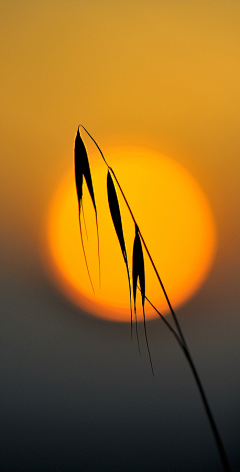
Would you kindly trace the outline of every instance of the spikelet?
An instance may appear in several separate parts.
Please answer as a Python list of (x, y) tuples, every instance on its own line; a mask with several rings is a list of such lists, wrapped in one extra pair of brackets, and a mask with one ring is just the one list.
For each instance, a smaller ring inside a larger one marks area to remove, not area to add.
[(78, 128), (77, 134), (75, 140), (75, 147), (74, 151), (75, 163), (75, 178), (77, 194), (78, 202), (78, 211), (80, 231), (83, 250), (87, 269), (89, 278), (94, 292), (94, 290), (89, 270), (85, 251), (83, 241), (81, 223), (82, 195), (83, 197), (83, 178), (84, 176), (87, 186), (93, 205), (95, 213), (97, 230), (98, 244), (99, 273), (100, 278), (100, 264), (99, 241), (98, 223), (97, 216), (97, 211), (92, 181), (89, 163), (87, 152)]
[(132, 332), (132, 293), (131, 288), (130, 275), (128, 261), (126, 248), (123, 231), (121, 216), (116, 190), (110, 173), (108, 169), (107, 180), (107, 185), (108, 201), (111, 215), (114, 226), (119, 242), (127, 271), (129, 287), (130, 299), (131, 321), (131, 334)]

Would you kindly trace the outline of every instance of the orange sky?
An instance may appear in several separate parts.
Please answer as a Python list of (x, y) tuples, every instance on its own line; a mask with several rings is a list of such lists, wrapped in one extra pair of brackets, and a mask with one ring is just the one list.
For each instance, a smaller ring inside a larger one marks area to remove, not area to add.
[(199, 183), (210, 201), (217, 223), (221, 253), (226, 260), (236, 252), (239, 230), (236, 220), (239, 204), (240, 141), (239, 136), (240, 78), (240, 39), (239, 20), (240, 6), (238, 2), (192, 1), (150, 2), (138, 1), (45, 1), (33, 2), (25, 0), (1, 3), (0, 33), (1, 83), (1, 191), (3, 195), (2, 226), (11, 257), (16, 260), (16, 254), (7, 235), (22, 234), (27, 256), (29, 241), (36, 248), (46, 209), (56, 186), (72, 164), (73, 143), (77, 126), (81, 122), (87, 127), (103, 149), (119, 145), (143, 146), (163, 153), (175, 159), (188, 169)]

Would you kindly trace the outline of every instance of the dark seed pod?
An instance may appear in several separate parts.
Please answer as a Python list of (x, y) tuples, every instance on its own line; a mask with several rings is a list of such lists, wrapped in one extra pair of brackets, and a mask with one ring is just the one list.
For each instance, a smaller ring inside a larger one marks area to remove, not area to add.
[(78, 200), (79, 218), (80, 231), (83, 250), (88, 273), (92, 287), (93, 289), (93, 285), (91, 279), (84, 247), (82, 234), (81, 223), (81, 210), (82, 206), (83, 186), (83, 176), (84, 176), (87, 186), (93, 205), (95, 212), (97, 230), (98, 242), (99, 273), (100, 276), (100, 265), (99, 242), (98, 224), (97, 215), (97, 211), (92, 181), (89, 163), (87, 152), (78, 128), (78, 129), (75, 141), (74, 157), (75, 159), (75, 177), (77, 196)]
[(108, 170), (107, 179), (107, 189), (109, 206), (112, 219), (115, 229), (118, 238), (122, 253), (127, 270), (129, 286), (130, 298), (131, 322), (131, 332), (132, 330), (132, 305), (131, 286), (129, 268), (126, 248), (123, 231), (121, 216), (116, 190), (110, 173)]

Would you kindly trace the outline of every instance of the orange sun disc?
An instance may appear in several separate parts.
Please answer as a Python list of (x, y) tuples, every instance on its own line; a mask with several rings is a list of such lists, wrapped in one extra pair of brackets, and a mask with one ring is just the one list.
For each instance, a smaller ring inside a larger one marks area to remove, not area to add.
[[(127, 148), (111, 150), (105, 153), (109, 165), (113, 168), (128, 201), (174, 309), (189, 299), (199, 288), (207, 276), (212, 264), (216, 247), (216, 232), (212, 213), (206, 198), (196, 181), (184, 168), (172, 159), (152, 151)], [(96, 202), (99, 231), (100, 257), (100, 281), (98, 263), (98, 247), (95, 214), (85, 181), (83, 185), (83, 203), (84, 219), (81, 214), (81, 223), (85, 250), (90, 273), (94, 288), (93, 292), (87, 271), (81, 242), (78, 217), (78, 206), (73, 171), (67, 175), (57, 190), (51, 203), (47, 225), (48, 265), (58, 285), (71, 300), (85, 311), (97, 316), (116, 321), (130, 322), (130, 305), (127, 272), (109, 210), (107, 195), (107, 167), (97, 154), (90, 157), (90, 165)], [(145, 265), (146, 295), (163, 315), (169, 312), (163, 293), (145, 250), (143, 249)], [(132, 253), (135, 229), (125, 203), (116, 185), (130, 269), (132, 272)], [(145, 305), (147, 320), (158, 316), (146, 300)], [(137, 319), (142, 321), (141, 297), (137, 292)]]

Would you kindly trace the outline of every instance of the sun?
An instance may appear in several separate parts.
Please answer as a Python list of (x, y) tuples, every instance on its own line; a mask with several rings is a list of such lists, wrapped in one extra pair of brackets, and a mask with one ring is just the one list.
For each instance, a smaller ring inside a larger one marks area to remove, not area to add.
[[(111, 150), (105, 153), (109, 165), (113, 168), (127, 198), (136, 220), (160, 275), (173, 307), (176, 308), (188, 300), (199, 288), (209, 273), (214, 257), (216, 246), (216, 232), (213, 216), (205, 195), (193, 177), (180, 165), (172, 159), (149, 150), (130, 148)], [(100, 246), (100, 279), (99, 281), (97, 238), (94, 210), (84, 181), (83, 198), (84, 219), (82, 218), (83, 239), (89, 268), (94, 287), (93, 291), (86, 268), (80, 237), (77, 199), (73, 171), (66, 176), (57, 189), (50, 206), (47, 224), (47, 241), (48, 265), (55, 280), (64, 293), (76, 304), (85, 311), (102, 318), (123, 322), (130, 322), (130, 309), (127, 274), (117, 237), (112, 222), (107, 199), (107, 168), (99, 156), (93, 154), (90, 163), (98, 215)], [(145, 252), (146, 295), (162, 314), (168, 313), (168, 307), (156, 277)], [(118, 191), (119, 202), (130, 268), (132, 264), (132, 253), (135, 229), (125, 204)], [(146, 301), (146, 318), (150, 319), (158, 316)], [(141, 305), (139, 299), (137, 311), (139, 320), (141, 320)]]

